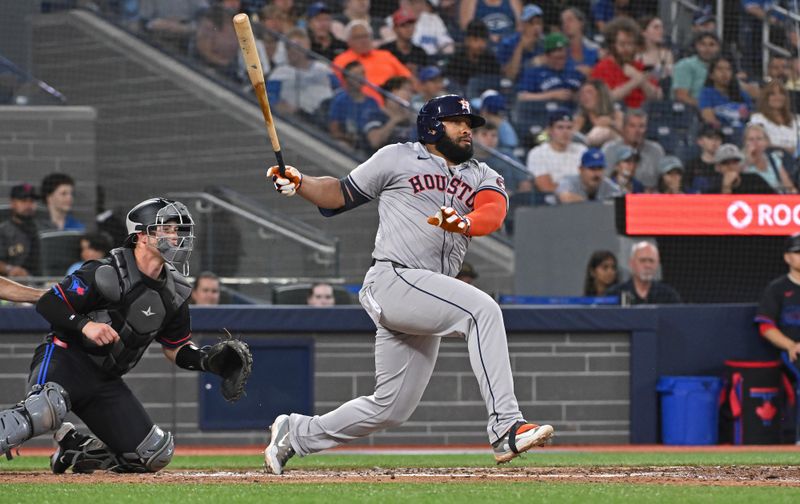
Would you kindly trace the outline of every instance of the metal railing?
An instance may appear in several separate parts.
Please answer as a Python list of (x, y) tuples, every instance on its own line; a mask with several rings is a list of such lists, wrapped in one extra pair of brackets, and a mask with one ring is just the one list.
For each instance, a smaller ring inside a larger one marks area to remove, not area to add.
[[(320, 264), (333, 265), (335, 277), (339, 275), (340, 264), (339, 257), (339, 242), (337, 238), (331, 237), (321, 230), (302, 221), (293, 218), (284, 213), (278, 214), (267, 210), (251, 199), (231, 189), (222, 187), (216, 187), (211, 189), (215, 194), (208, 192), (172, 192), (168, 196), (178, 199), (189, 199), (197, 201), (196, 208), (201, 214), (210, 211), (209, 205), (244, 219), (258, 226), (260, 230), (267, 230), (302, 246), (315, 251), (314, 261)], [(236, 205), (230, 201), (236, 201)]]

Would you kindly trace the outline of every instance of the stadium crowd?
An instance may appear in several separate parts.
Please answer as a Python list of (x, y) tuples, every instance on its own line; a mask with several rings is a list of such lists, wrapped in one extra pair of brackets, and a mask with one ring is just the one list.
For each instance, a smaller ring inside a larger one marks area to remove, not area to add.
[[(297, 0), (100, 0), (76, 2), (106, 12), (161, 46), (195, 60), (220, 77), (247, 84), (230, 18), (237, 12), (248, 12), (256, 22), (260, 51), (270, 95), (278, 112), (324, 126), (333, 139), (362, 157), (391, 142), (416, 140), (414, 117), (422, 102), (445, 91), (465, 95), (490, 122), (489, 132), (478, 137), (482, 158), (506, 176), (510, 191), (525, 195), (519, 199), (533, 204), (597, 200), (629, 192), (702, 193), (749, 191), (795, 193), (798, 185), (797, 155), (800, 66), (797, 56), (798, 39), (789, 19), (768, 9), (764, 1), (742, 0), (742, 6), (717, 17), (711, 5), (700, 4), (692, 17), (690, 30), (680, 26), (666, 34), (665, 22), (657, 16), (658, 3), (603, 0), (577, 2), (505, 0), (402, 0), (372, 3), (368, 0), (301, 1)], [(770, 42), (784, 50), (771, 53), (765, 66), (760, 48), (761, 28), (766, 19), (770, 24)], [(738, 173), (759, 175), (766, 183), (743, 187)], [(728, 154), (727, 165), (715, 160), (723, 143)], [(585, 153), (590, 151), (591, 167), (581, 163)]]

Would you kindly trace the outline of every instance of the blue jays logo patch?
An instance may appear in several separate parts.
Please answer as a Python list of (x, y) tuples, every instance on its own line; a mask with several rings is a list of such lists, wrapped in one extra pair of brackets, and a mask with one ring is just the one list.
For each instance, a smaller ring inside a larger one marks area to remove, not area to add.
[(77, 295), (82, 296), (86, 294), (88, 288), (84, 282), (79, 278), (73, 275), (71, 278), (72, 281), (68, 291), (75, 292)]

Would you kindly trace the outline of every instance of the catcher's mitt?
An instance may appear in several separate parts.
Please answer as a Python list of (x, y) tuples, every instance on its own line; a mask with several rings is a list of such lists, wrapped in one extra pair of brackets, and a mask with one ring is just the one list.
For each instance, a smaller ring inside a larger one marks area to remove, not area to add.
[(222, 377), (221, 392), (224, 398), (230, 402), (235, 402), (244, 394), (246, 383), (252, 369), (252, 356), (248, 345), (243, 341), (231, 338), (223, 340), (212, 346), (206, 348), (207, 356), (207, 364), (206, 369)]

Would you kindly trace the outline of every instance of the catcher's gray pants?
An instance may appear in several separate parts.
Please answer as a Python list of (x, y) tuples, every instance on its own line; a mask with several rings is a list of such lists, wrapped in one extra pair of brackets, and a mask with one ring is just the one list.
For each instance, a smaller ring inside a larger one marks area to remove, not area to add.
[(492, 443), (501, 438), (516, 421), (523, 418), (514, 394), (505, 330), (500, 309), (491, 297), (474, 287), (459, 280), (426, 270), (402, 268), (387, 262), (377, 262), (367, 273), (359, 300), (377, 325), (375, 349), (376, 385), (374, 395), (357, 398), (324, 415), (311, 417), (297, 414), (290, 415), (290, 441), (295, 452), (302, 456), (324, 450), (402, 423), (409, 418), (418, 404), (429, 381), (437, 356), (441, 337), (454, 336), (466, 337), (472, 370), (478, 381), (489, 415), (487, 432)]

